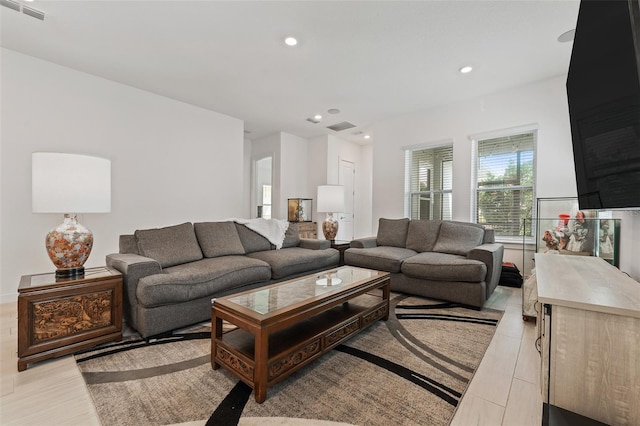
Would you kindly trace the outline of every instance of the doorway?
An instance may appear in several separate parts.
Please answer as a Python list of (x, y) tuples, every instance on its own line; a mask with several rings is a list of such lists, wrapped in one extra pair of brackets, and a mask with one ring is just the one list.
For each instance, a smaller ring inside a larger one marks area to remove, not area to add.
[(272, 179), (273, 157), (269, 156), (258, 159), (254, 161), (254, 181), (252, 201), (252, 218), (258, 218), (262, 217), (267, 219), (271, 218), (272, 212)]

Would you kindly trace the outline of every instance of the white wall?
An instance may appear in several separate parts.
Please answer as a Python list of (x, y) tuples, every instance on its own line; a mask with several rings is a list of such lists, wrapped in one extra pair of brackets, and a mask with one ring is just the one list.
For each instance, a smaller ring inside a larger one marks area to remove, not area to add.
[(272, 217), (278, 219), (287, 219), (288, 215), (287, 203), (289, 198), (315, 198), (314, 194), (308, 191), (307, 175), (308, 140), (284, 132), (280, 132), (260, 139), (254, 140), (251, 145), (253, 161), (268, 156), (273, 156), (272, 207)]
[(1, 49), (1, 193), (0, 300), (4, 302), (16, 299), (20, 275), (53, 272), (53, 266), (44, 250), (44, 237), (49, 230), (62, 222), (62, 214), (31, 214), (31, 153), (35, 151), (51, 151), (89, 154), (112, 159), (112, 213), (80, 215), (79, 220), (93, 231), (95, 243), (86, 267), (104, 265), (105, 254), (118, 251), (118, 236), (142, 228), (158, 227), (190, 221), (213, 220), (245, 215), (244, 197), (243, 121), (50, 63), (6, 49)]
[(316, 198), (313, 192), (308, 189), (308, 178), (307, 174), (308, 166), (307, 160), (308, 156), (308, 143), (307, 139), (285, 133), (281, 133), (281, 191), (282, 197), (280, 204), (281, 219), (288, 219), (288, 198)]
[(620, 256), (620, 269), (630, 275), (631, 277), (640, 282), (640, 210), (634, 211), (614, 211), (611, 216), (621, 220)]
[(243, 179), (242, 194), (244, 194), (243, 199), (243, 214), (239, 217), (248, 218), (255, 217), (253, 215), (250, 196), (252, 183), (252, 141), (245, 137), (244, 141), (243, 172)]
[[(252, 187), (250, 196), (252, 200), (257, 200), (256, 196), (255, 179), (255, 161), (266, 157), (271, 156), (273, 161), (272, 166), (272, 218), (281, 218), (280, 205), (280, 175), (281, 153), (280, 140), (281, 142), (280, 132), (251, 142), (252, 174), (250, 178)], [(253, 206), (249, 217), (256, 217), (256, 207)]]
[(321, 224), (327, 213), (317, 213), (317, 189), (318, 185), (339, 184), (340, 161), (344, 160), (354, 163), (356, 172), (355, 183), (355, 189), (354, 234), (356, 238), (368, 236), (371, 229), (371, 146), (362, 146), (342, 139), (334, 135), (324, 135), (308, 140), (308, 186), (314, 200), (314, 211), (313, 220), (317, 222), (318, 230), (318, 238), (324, 238), (321, 228)]
[(442, 140), (452, 139), (454, 144), (453, 216), (455, 220), (470, 220), (471, 192), (471, 136), (536, 123), (538, 127), (537, 197), (576, 196), (568, 111), (563, 76), (536, 83), (484, 97), (431, 109), (426, 111), (377, 123), (372, 127), (373, 147), (373, 219), (376, 227), (378, 217), (402, 217), (404, 213), (403, 206), (403, 191), (397, 188), (404, 188), (404, 157), (403, 146), (440, 144)]
[(338, 139), (340, 142), (337, 148), (337, 154), (338, 158), (332, 160), (337, 167), (335, 172), (338, 179), (340, 161), (343, 160), (354, 163), (355, 170), (354, 225), (354, 237), (357, 238), (370, 236), (371, 222), (371, 196), (372, 198), (371, 185), (372, 178), (371, 169), (371, 156), (367, 154), (371, 153), (371, 146), (364, 146)]
[(373, 236), (373, 216), (369, 213), (373, 211), (373, 145), (369, 145), (361, 147), (361, 162), (360, 173), (362, 177), (361, 185), (357, 189), (362, 196), (356, 196), (356, 208), (359, 213), (357, 222), (355, 225), (355, 238), (360, 238)]
[[(538, 128), (538, 136), (536, 172), (536, 197), (576, 197), (576, 188), (568, 110), (565, 85), (566, 77), (560, 76), (498, 93), (380, 122), (373, 125), (371, 131), (373, 143), (372, 220), (371, 234), (375, 236), (379, 217), (398, 218), (404, 216), (404, 156), (403, 147), (415, 145), (437, 145), (443, 140), (452, 139), (454, 146), (453, 220), (471, 221), (471, 136), (506, 129), (535, 124)], [(639, 274), (640, 245), (637, 235), (639, 216), (628, 215), (622, 229), (635, 230), (636, 234), (623, 232), (621, 239), (621, 270), (635, 270), (635, 279)], [(522, 255), (521, 246), (508, 246), (504, 258), (522, 266)]]

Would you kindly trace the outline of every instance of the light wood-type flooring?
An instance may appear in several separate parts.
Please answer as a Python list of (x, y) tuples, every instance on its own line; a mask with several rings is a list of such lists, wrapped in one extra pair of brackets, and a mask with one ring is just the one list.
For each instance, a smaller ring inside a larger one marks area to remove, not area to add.
[[(541, 424), (542, 406), (539, 384), (540, 358), (535, 348), (536, 332), (534, 322), (524, 322), (522, 318), (522, 294), (520, 289), (499, 286), (485, 306), (505, 311), (494, 337), (473, 379), (458, 408), (451, 424), (455, 426), (484, 425), (510, 425), (524, 426)], [(0, 304), (0, 391), (0, 424), (4, 426), (13, 425), (100, 425), (91, 399), (72, 356), (67, 356), (30, 365), (26, 371), (17, 373), (17, 309), (15, 303)]]

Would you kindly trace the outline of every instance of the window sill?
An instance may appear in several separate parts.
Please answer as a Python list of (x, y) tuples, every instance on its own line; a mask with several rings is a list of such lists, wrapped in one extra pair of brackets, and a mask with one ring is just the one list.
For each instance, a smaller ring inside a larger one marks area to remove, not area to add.
[(517, 246), (521, 248), (523, 245), (527, 248), (535, 249), (535, 237), (525, 237), (524, 242), (523, 241), (523, 237), (503, 237), (497, 236), (495, 239), (497, 243), (500, 243), (506, 246)]

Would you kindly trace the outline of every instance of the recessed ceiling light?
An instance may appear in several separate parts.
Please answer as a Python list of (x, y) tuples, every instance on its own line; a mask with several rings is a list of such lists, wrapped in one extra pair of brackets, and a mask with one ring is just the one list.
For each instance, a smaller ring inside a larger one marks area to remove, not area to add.
[(469, 73), (474, 69), (470, 66), (465, 66), (461, 68), (460, 67), (459, 72), (463, 74)]
[(320, 120), (322, 119), (322, 115), (318, 114), (317, 113), (314, 117), (315, 120)]
[(285, 44), (289, 46), (293, 46), (297, 45), (298, 42), (296, 38), (289, 36), (284, 39)]
[(560, 35), (557, 40), (561, 43), (569, 42), (574, 40), (575, 34), (575, 28), (571, 30), (567, 31)]
[(336, 114), (340, 113), (340, 110), (336, 108), (332, 108), (327, 111), (327, 112), (331, 114)]
[(371, 136), (367, 134), (365, 136), (364, 134), (364, 139), (370, 139)]

